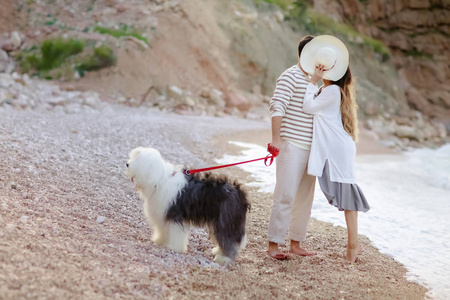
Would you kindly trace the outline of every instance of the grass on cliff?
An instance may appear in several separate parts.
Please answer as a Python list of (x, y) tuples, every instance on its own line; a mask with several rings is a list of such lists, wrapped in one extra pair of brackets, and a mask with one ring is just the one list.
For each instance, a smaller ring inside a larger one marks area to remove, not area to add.
[(119, 38), (125, 36), (132, 36), (139, 40), (143, 41), (144, 42), (148, 45), (149, 45), (149, 40), (136, 30), (133, 26), (129, 26), (125, 24), (122, 24), (118, 29), (99, 26), (94, 27), (94, 32), (97, 32), (101, 34), (107, 34), (112, 36), (116, 38)]
[(284, 11), (288, 10), (293, 4), (294, 1), (292, 0), (254, 0), (255, 3), (259, 3), (264, 2), (274, 5), (278, 6), (279, 7)]
[(304, 27), (306, 31), (314, 35), (321, 34), (326, 34), (342, 36), (351, 43), (362, 44), (369, 46), (374, 52), (380, 54), (383, 59), (387, 59), (390, 54), (389, 49), (381, 41), (359, 33), (354, 28), (349, 25), (335, 21), (326, 15), (320, 14), (308, 8), (305, 13), (305, 17), (301, 18), (299, 17), (291, 19), (296, 20)]
[(60, 37), (56, 38), (44, 40), (39, 46), (32, 46), (30, 49), (21, 51), (16, 55), (16, 59), (19, 63), (23, 72), (46, 79), (64, 79), (69, 80), (73, 78), (76, 71), (83, 77), (85, 71), (89, 71), (96, 70), (114, 65), (116, 62), (116, 57), (112, 48), (107, 45), (101, 45), (96, 48), (94, 43), (72, 38), (66, 39)]
[(283, 11), (287, 20), (291, 23), (295, 30), (301, 30), (313, 35), (319, 35), (328, 34), (338, 36), (351, 43), (365, 45), (371, 48), (373, 51), (381, 56), (383, 60), (386, 60), (390, 55), (389, 49), (381, 41), (362, 34), (358, 32), (351, 26), (344, 23), (334, 21), (331, 17), (316, 12), (310, 8), (310, 1), (306, 0), (252, 0), (257, 4), (263, 2), (280, 7)]

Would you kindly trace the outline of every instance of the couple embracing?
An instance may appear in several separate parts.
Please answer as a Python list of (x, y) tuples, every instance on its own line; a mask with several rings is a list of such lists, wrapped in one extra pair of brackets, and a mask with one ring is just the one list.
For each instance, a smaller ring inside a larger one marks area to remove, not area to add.
[[(321, 189), (329, 203), (345, 213), (348, 235), (347, 252), (346, 259), (353, 264), (362, 250), (358, 240), (358, 227), (357, 223), (358, 211), (368, 212), (369, 206), (361, 190), (355, 182), (354, 162), (356, 153), (357, 128), (357, 108), (354, 82), (349, 66), (349, 54), (344, 44), (334, 36), (324, 35), (315, 37), (308, 35), (301, 40), (298, 46), (298, 63), (287, 70), (278, 78), (274, 94), (270, 102), (269, 110), (271, 114), (272, 130), (271, 146), (280, 149), (276, 161), (276, 186), (274, 192), (268, 231), (268, 254), (273, 258), (282, 260), (289, 258), (291, 254), (303, 256), (309, 256), (317, 254), (301, 247), (300, 243), (306, 240), (306, 229), (310, 217), (317, 175)], [(287, 232), (290, 243), (290, 254), (279, 250), (279, 244), (284, 244)], [(323, 86), (318, 88), (316, 84), (322, 78)]]

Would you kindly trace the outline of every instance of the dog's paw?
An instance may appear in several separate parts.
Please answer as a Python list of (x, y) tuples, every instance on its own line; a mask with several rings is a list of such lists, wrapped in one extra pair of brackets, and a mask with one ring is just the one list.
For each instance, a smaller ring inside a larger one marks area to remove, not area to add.
[(155, 235), (152, 237), (152, 241), (156, 244), (160, 245), (164, 245), (165, 244), (165, 240), (160, 236)]
[(221, 254), (221, 250), (219, 246), (217, 246), (212, 249), (212, 254), (216, 256), (217, 255)]
[(215, 262), (223, 264), (234, 264), (234, 260), (233, 260), (230, 258), (226, 256), (220, 255), (216, 255), (214, 259)]

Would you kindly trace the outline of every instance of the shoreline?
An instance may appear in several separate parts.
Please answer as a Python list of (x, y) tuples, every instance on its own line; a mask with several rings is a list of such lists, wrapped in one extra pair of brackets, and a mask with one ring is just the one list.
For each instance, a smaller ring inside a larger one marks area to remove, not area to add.
[[(338, 263), (346, 271), (355, 269), (373, 272), (380, 271), (381, 266), (377, 265), (376, 260), (385, 261), (382, 270), (388, 274), (386, 277), (390, 281), (379, 281), (375, 285), (379, 288), (393, 284), (399, 285), (398, 289), (404, 289), (408, 291), (395, 296), (391, 294), (392, 298), (419, 299), (425, 299), (430, 291), (425, 285), (418, 282), (406, 279), (409, 271), (404, 265), (388, 255), (382, 253), (374, 246), (372, 241), (367, 237), (363, 235), (359, 235), (360, 242), (364, 249), (364, 253), (358, 258), (359, 262), (349, 267), (345, 262), (344, 257), (344, 253), (346, 237), (346, 228), (341, 226), (334, 226), (331, 222), (323, 221), (311, 217), (308, 227), (308, 234), (307, 241), (303, 244), (308, 250), (312, 250), (316, 247), (316, 252), (325, 252), (320, 256), (329, 256), (331, 260), (338, 260), (329, 262), (332, 270)], [(239, 132), (228, 135), (216, 136), (212, 139), (213, 143), (219, 145), (218, 148), (222, 150), (222, 155), (237, 155), (243, 149), (227, 142), (231, 141), (251, 143), (266, 147), (271, 138), (269, 126), (268, 130), (257, 130), (245, 132)], [(361, 131), (357, 145), (357, 158), (363, 159), (366, 155), (372, 157), (376, 156), (385, 157), (394, 157), (398, 156), (401, 160), (401, 152), (380, 144), (378, 141), (373, 139), (369, 131)], [(325, 243), (327, 247), (320, 246), (315, 246), (314, 241), (317, 237), (324, 237), (330, 240)], [(256, 197), (266, 197), (271, 204), (271, 193), (266, 194), (255, 191)], [(369, 296), (370, 299), (386, 299), (386, 295), (378, 294)], [(342, 255), (336, 254), (338, 247), (332, 243), (340, 244)], [(263, 239), (260, 250), (266, 250), (265, 240)], [(239, 173), (246, 172), (241, 170), (232, 172), (231, 170), (226, 173)], [(280, 246), (284, 251), (288, 251), (288, 247)], [(251, 174), (246, 175), (247, 180), (251, 180)], [(369, 261), (364, 261), (368, 258), (363, 256), (370, 256)], [(279, 260), (273, 263), (283, 264)], [(319, 266), (319, 272), (323, 271)], [(310, 268), (315, 269), (311, 264)], [(302, 259), (307, 260), (307, 258), (299, 258)], [(346, 295), (345, 291), (342, 295)]]

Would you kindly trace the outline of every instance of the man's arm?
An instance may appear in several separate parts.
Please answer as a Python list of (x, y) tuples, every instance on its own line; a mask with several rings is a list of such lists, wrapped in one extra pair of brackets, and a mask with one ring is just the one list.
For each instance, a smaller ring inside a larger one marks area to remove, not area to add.
[(281, 145), (280, 131), (282, 119), (282, 116), (275, 116), (271, 118), (272, 134), (272, 139), (271, 146), (275, 147), (279, 149), (280, 149)]

